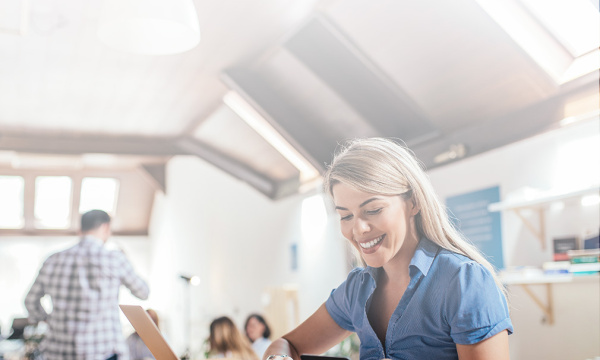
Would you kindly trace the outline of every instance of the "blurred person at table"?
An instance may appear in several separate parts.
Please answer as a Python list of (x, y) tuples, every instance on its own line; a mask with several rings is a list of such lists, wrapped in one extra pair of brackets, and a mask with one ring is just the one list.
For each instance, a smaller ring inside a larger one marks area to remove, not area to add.
[(209, 347), (210, 345), (209, 358), (226, 358), (240, 360), (259, 360), (259, 358), (254, 351), (248, 341), (237, 328), (231, 319), (225, 316), (214, 319), (210, 325)]
[[(120, 321), (120, 311), (118, 306), (119, 290), (122, 284), (128, 288), (133, 295), (141, 299), (147, 299), (149, 292), (148, 285), (134, 270), (131, 264), (123, 252), (108, 249), (104, 246), (111, 234), (111, 217), (103, 210), (91, 210), (81, 215), (80, 241), (75, 246), (52, 255), (44, 262), (25, 300), (30, 322), (35, 323), (42, 321), (47, 323), (48, 329), (40, 345), (41, 350), (45, 360), (128, 360), (128, 353)], [(42, 306), (40, 301), (47, 294), (52, 302), (52, 311), (48, 314)]]
[(341, 232), (360, 256), (362, 267), (355, 268), (319, 309), (295, 329), (273, 342), (264, 355), (267, 360), (300, 359), (300, 354), (321, 354), (355, 332), (360, 338), (360, 360), (401, 359), (433, 359), (504, 360), (509, 358), (508, 336), (513, 330), (504, 289), (490, 263), (452, 224), (442, 203), (438, 198), (426, 174), (411, 151), (392, 139), (372, 138), (350, 140), (335, 157), (324, 177), (324, 189), (330, 196), (339, 215)]
[(259, 358), (262, 358), (266, 350), (271, 343), (269, 339), (271, 332), (269, 327), (262, 315), (256, 314), (250, 314), (245, 323), (245, 327), (244, 327), (246, 335), (250, 341), (253, 349), (255, 351)]
[[(155, 358), (141, 338), (137, 332), (135, 332), (128, 336), (126, 341), (129, 351), (129, 356), (130, 360), (151, 360)], [(159, 329), (159, 320), (158, 315), (155, 310), (151, 309), (145, 310)]]

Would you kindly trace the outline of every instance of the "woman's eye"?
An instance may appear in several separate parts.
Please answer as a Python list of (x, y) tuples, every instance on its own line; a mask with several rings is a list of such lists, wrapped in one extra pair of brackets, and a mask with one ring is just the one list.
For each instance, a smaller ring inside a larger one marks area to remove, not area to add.
[(382, 208), (380, 208), (378, 209), (366, 211), (367, 215), (375, 215), (381, 212)]
[(351, 219), (352, 217), (352, 215), (345, 215), (347, 216), (342, 216), (341, 219), (342, 221), (346, 221)]

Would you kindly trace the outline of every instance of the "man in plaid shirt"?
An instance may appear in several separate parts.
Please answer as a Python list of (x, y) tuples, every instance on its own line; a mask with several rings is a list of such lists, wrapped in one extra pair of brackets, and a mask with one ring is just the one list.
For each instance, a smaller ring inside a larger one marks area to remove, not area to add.
[[(105, 211), (93, 210), (81, 215), (81, 239), (78, 244), (68, 249), (50, 256), (41, 267), (39, 274), (26, 297), (25, 302), (31, 323), (45, 321), (49, 326), (40, 347), (45, 360), (86, 360), (127, 359), (128, 355), (119, 318), (118, 297), (121, 284), (125, 285), (139, 299), (147, 299), (149, 291), (148, 285), (135, 272), (131, 264), (122, 251), (110, 251), (103, 246), (111, 234), (110, 225), (110, 217)], [(46, 294), (50, 296), (52, 303), (52, 310), (49, 315), (41, 305), (40, 300)]]

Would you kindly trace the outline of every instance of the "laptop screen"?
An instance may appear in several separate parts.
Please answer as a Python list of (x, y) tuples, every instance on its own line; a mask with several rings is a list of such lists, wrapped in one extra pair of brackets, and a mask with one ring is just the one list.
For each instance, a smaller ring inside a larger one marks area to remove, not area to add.
[(157, 360), (178, 360), (178, 358), (175, 354), (162, 335), (154, 322), (143, 308), (138, 305), (119, 305), (119, 306), (138, 334), (144, 343)]

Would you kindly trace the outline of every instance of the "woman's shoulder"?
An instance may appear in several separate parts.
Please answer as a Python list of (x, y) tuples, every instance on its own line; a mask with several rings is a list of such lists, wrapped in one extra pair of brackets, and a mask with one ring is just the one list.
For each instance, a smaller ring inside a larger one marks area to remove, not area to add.
[(369, 278), (375, 279), (376, 275), (379, 270), (378, 268), (374, 268), (366, 266), (364, 267), (356, 267), (351, 270), (347, 276), (345, 282), (347, 286), (350, 285), (358, 286), (367, 282)]
[(267, 338), (263, 337), (259, 338), (254, 341), (254, 343), (263, 344), (270, 344), (271, 342), (271, 340)]
[(470, 277), (483, 277), (492, 276), (491, 272), (483, 265), (474, 260), (464, 255), (456, 253), (446, 249), (441, 249), (436, 259), (438, 272), (451, 276), (455, 276), (458, 274), (466, 274)]

